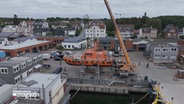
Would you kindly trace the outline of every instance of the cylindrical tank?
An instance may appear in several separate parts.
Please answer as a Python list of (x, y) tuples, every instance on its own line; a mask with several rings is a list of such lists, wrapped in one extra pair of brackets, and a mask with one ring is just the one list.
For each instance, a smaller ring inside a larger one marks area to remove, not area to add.
[(0, 51), (0, 57), (1, 59), (6, 57), (6, 53), (4, 51)]

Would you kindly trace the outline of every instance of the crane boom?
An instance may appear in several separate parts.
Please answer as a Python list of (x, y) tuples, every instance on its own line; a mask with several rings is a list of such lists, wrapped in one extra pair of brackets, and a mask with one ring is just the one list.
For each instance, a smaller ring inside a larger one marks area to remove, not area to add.
[[(135, 71), (134, 70), (135, 65), (132, 64), (130, 60), (129, 56), (127, 52), (124, 44), (121, 36), (120, 31), (117, 25), (114, 17), (111, 10), (107, 0), (104, 0), (105, 3), (110, 16), (115, 28), (116, 35), (120, 44), (120, 47), (124, 54), (126, 62), (126, 64), (124, 64), (123, 68), (125, 68), (127, 70), (133, 72), (131, 71)], [(122, 62), (124, 62), (123, 58), (122, 57)]]

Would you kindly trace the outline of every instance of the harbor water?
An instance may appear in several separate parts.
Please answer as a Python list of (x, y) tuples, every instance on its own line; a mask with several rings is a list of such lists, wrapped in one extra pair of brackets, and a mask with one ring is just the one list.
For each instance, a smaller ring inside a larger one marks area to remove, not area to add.
[[(70, 104), (136, 104), (134, 103), (139, 104), (149, 104), (149, 102), (148, 97), (145, 97), (144, 99), (137, 103), (136, 102), (142, 98), (145, 94), (142, 94), (132, 93), (128, 95), (124, 95), (110, 94), (99, 93), (83, 92), (79, 92), (71, 99)], [(76, 93), (72, 91), (71, 94), (72, 94)]]

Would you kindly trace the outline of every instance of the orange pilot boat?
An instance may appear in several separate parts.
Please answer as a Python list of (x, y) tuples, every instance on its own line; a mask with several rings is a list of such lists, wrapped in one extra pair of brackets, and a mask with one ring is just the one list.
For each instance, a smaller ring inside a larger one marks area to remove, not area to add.
[[(95, 66), (106, 67), (113, 66), (113, 62), (114, 62), (112, 58), (113, 57), (109, 55), (107, 51), (98, 51), (96, 47), (92, 48), (91, 48), (84, 51), (82, 55), (74, 55), (64, 56), (64, 58), (63, 58), (66, 63), (70, 65), (90, 66)], [(95, 46), (97, 45), (95, 44), (94, 44)]]
[(113, 61), (111, 55), (110, 57), (106, 51), (98, 51), (94, 49), (88, 49), (81, 55), (83, 56), (68, 55), (70, 56), (64, 56), (64, 60), (67, 64), (72, 65), (78, 65), (83, 66), (81, 65), (88, 66), (99, 66), (106, 67), (111, 66), (113, 65)]

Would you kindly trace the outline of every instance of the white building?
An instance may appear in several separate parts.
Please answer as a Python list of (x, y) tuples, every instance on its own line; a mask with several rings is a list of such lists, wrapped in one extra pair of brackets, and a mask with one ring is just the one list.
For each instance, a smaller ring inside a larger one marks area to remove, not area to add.
[(99, 21), (93, 21), (89, 23), (87, 27), (85, 27), (85, 30), (86, 38), (91, 38), (89, 39), (94, 40), (96, 38), (102, 37), (106, 37), (107, 36), (106, 31), (106, 26), (103, 22)]
[(146, 47), (146, 51), (145, 51), (148, 56), (150, 56), (150, 60), (154, 62), (155, 63), (173, 63), (177, 61), (178, 49), (177, 43), (169, 43), (165, 42), (161, 41), (163, 42), (152, 42), (148, 43)]
[[(37, 73), (32, 73), (30, 76), (25, 79), (19, 84), (15, 87), (12, 93), (13, 97), (16, 98), (17, 102), (22, 104), (29, 100), (33, 102), (36, 104), (43, 104), (42, 102), (44, 102), (44, 104), (54, 104), (58, 104), (60, 100), (63, 96), (64, 95), (66, 86), (65, 87), (66, 79), (61, 79), (61, 78), (59, 74), (55, 74)], [(35, 102), (37, 101), (40, 101), (36, 103)]]
[(23, 55), (23, 54), (18, 57), (14, 57), (9, 59), (5, 61), (0, 62), (0, 82), (2, 78), (3, 79), (4, 79), (6, 83), (12, 84), (16, 84), (30, 75), (30, 73), (35, 72), (39, 72), (43, 62), (42, 61), (42, 55), (37, 53), (31, 54), (32, 53), (28, 53)]
[(0, 87), (0, 104), (9, 104), (9, 100), (11, 103), (12, 99), (12, 92), (15, 85), (11, 84), (4, 84), (4, 85)]
[(33, 30), (35, 35), (46, 36), (46, 35), (49, 31), (49, 26), (48, 22), (36, 22), (35, 21)]
[(62, 42), (62, 47), (65, 49), (78, 49), (83, 48), (86, 44), (87, 42), (84, 35), (80, 35), (80, 36), (72, 38), (66, 39)]
[(123, 39), (130, 39), (134, 34), (134, 25), (132, 24), (127, 24), (125, 25), (118, 25), (120, 32), (121, 35)]
[(18, 25), (6, 25), (2, 30), (2, 32), (18, 32)]
[(28, 36), (29, 35), (33, 35), (33, 31), (34, 25), (33, 27), (34, 21), (29, 20), (27, 21), (21, 21), (18, 28), (18, 32), (23, 34), (24, 35)]
[(0, 38), (0, 46), (5, 46), (10, 44), (10, 43), (7, 38)]
[(138, 38), (148, 38), (149, 39), (158, 37), (157, 36), (157, 29), (153, 28), (141, 28), (140, 27), (139, 32)]
[(66, 30), (67, 31), (67, 35), (71, 36), (75, 36), (76, 32), (76, 28), (75, 27), (71, 27)]

